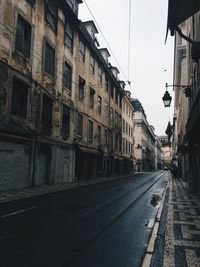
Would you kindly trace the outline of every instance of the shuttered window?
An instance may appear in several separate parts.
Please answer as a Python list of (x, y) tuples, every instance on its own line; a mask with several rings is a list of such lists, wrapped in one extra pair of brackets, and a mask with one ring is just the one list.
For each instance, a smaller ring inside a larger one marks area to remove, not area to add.
[(16, 29), (15, 49), (19, 52), (23, 54), (24, 56), (29, 57), (30, 57), (31, 36), (31, 25), (26, 21), (21, 17), (23, 16), (18, 15), (18, 17)]
[(45, 0), (45, 19), (49, 26), (55, 31), (57, 30), (57, 26), (58, 14), (57, 16), (58, 11), (56, 3), (56, 1), (52, 0)]
[(55, 49), (47, 42), (45, 42), (45, 56), (44, 69), (46, 73), (47, 73), (53, 77), (54, 77), (55, 65)]

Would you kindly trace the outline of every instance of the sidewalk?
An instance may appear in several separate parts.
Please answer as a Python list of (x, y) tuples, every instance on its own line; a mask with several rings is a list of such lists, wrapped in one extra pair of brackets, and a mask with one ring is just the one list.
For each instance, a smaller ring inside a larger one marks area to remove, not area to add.
[[(187, 193), (187, 189), (182, 181), (178, 179), (172, 179), (169, 172), (169, 182), (162, 208), (162, 216), (157, 218), (152, 234), (152, 239), (154, 236), (155, 242), (148, 247), (146, 257), (143, 266), (160, 267), (200, 267), (200, 200), (195, 195)], [(149, 247), (154, 249), (148, 251)]]
[(18, 190), (12, 191), (10, 192), (0, 193), (0, 203), (21, 199), (39, 195), (41, 195), (55, 192), (62, 191), (78, 187), (80, 187), (95, 184), (104, 182), (108, 181), (112, 181), (114, 180), (132, 176), (136, 174), (142, 174), (142, 172), (138, 173), (136, 173), (128, 174), (123, 176), (109, 177), (101, 177), (94, 179), (82, 181), (71, 183), (54, 184), (50, 185), (46, 185)]

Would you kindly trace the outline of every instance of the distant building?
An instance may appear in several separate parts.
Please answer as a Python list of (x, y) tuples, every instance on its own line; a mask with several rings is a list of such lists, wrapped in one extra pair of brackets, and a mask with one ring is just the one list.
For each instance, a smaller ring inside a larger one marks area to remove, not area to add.
[(150, 171), (155, 170), (155, 149), (156, 137), (154, 133), (154, 127), (150, 126), (147, 120), (145, 112), (139, 100), (137, 99), (131, 99), (131, 102), (134, 109), (135, 110), (134, 115), (134, 122), (135, 126), (134, 135), (134, 154), (136, 162), (136, 170), (139, 171), (143, 170), (146, 171)]

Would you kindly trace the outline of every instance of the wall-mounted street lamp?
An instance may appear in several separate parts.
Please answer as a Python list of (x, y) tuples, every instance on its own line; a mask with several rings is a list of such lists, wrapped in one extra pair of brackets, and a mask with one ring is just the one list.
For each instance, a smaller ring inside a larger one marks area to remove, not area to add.
[(166, 82), (166, 90), (164, 96), (162, 98), (163, 102), (165, 107), (170, 107), (171, 102), (172, 98), (169, 93), (168, 91), (168, 87), (177, 87), (184, 93), (186, 97), (190, 97), (191, 95), (191, 86), (185, 85), (168, 85)]

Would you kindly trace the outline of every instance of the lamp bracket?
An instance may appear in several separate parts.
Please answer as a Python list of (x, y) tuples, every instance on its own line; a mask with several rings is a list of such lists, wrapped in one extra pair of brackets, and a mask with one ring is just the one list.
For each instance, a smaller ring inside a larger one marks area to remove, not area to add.
[(168, 85), (166, 82), (166, 90), (167, 92), (167, 88), (170, 87), (176, 87), (180, 89), (186, 96), (187, 97), (191, 96), (191, 86), (187, 85)]

